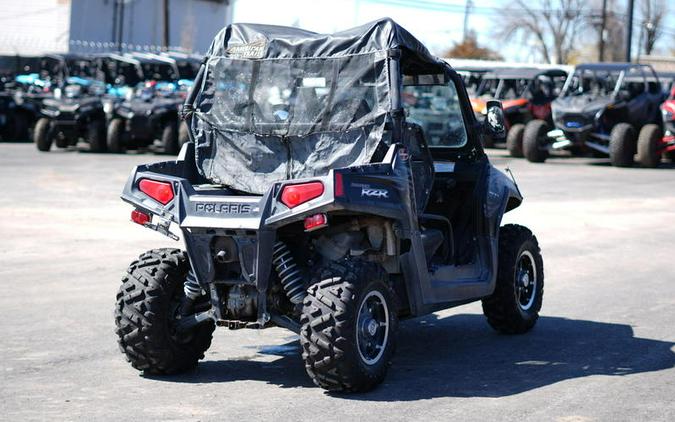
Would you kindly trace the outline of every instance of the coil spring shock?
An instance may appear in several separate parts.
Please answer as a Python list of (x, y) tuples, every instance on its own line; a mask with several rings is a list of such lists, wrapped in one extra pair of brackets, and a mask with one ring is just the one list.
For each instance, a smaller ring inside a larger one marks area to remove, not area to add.
[(184, 292), (186, 297), (193, 301), (202, 295), (202, 289), (197, 280), (192, 270), (190, 270), (184, 283)]
[(281, 241), (277, 241), (274, 245), (273, 258), (272, 262), (277, 272), (284, 290), (287, 296), (292, 303), (297, 304), (301, 303), (306, 294), (301, 273), (290, 251), (285, 243)]

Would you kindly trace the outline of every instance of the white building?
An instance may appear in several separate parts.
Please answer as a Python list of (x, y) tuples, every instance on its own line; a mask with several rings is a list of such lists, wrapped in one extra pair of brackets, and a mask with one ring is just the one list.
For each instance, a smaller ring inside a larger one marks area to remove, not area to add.
[(47, 52), (93, 52), (108, 51), (120, 48), (124, 50), (156, 50), (162, 48), (164, 39), (164, 2), (169, 2), (169, 46), (202, 53), (207, 50), (215, 34), (232, 20), (231, 1), (227, 0), (32, 0), (26, 1), (0, 0), (0, 54), (37, 54)]

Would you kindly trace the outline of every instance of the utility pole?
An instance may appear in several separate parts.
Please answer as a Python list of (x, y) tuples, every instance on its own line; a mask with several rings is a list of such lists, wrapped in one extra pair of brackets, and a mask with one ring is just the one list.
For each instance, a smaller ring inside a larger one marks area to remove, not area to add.
[(606, 25), (606, 12), (607, 0), (603, 0), (602, 4), (601, 21), (600, 39), (599, 54), (599, 61), (602, 62), (604, 61), (605, 37)]
[(170, 31), (169, 0), (163, 0), (163, 48), (166, 52), (169, 48), (170, 42)]
[(632, 40), (633, 22), (634, 0), (628, 0), (627, 26), (626, 54), (626, 62), (631, 62), (631, 48)]
[(116, 50), (119, 50), (119, 47), (117, 43), (117, 29), (118, 21), (117, 23), (118, 13), (118, 6), (119, 0), (113, 0), (113, 6), (112, 27), (112, 42), (115, 47)]
[(467, 0), (466, 3), (464, 16), (463, 29), (463, 41), (466, 41), (468, 34), (469, 30), (468, 23), (470, 13), (473, 6), (473, 1), (471, 0)]
[(117, 0), (119, 4), (119, 16), (118, 20), (119, 26), (118, 24), (117, 39), (117, 50), (121, 52), (122, 46), (124, 26), (124, 11), (126, 0)]

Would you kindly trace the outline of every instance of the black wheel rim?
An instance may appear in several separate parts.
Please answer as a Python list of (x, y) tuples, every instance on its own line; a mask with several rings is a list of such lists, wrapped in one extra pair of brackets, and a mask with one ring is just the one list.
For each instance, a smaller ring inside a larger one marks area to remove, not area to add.
[(389, 310), (384, 296), (378, 291), (374, 290), (369, 292), (362, 301), (359, 310), (356, 327), (357, 331), (357, 347), (361, 358), (364, 363), (368, 365), (373, 365), (377, 363), (382, 359), (389, 336), (390, 316)]
[(538, 281), (536, 263), (534, 258), (531, 252), (526, 250), (521, 253), (518, 259), (515, 271), (515, 293), (517, 302), (521, 310), (527, 311), (533, 306), (535, 301)]

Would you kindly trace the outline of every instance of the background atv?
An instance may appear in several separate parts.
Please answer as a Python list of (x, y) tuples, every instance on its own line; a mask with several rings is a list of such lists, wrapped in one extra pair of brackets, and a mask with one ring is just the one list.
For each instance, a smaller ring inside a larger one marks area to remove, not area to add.
[[(123, 190), (122, 199), (133, 205), (132, 221), (177, 239), (170, 229), (171, 222), (179, 227), (187, 249), (155, 249), (140, 256), (128, 269), (117, 296), (115, 315), (119, 345), (135, 369), (154, 374), (169, 374), (193, 368), (209, 346), (214, 327), (243, 328), (285, 327), (299, 334), (306, 371), (316, 384), (326, 389), (352, 392), (370, 390), (383, 380), (395, 347), (398, 320), (480, 300), (489, 324), (501, 333), (524, 334), (536, 324), (543, 297), (543, 264), (536, 238), (527, 228), (515, 225), (500, 226), (503, 213), (520, 205), (522, 198), (514, 182), (491, 166), (480, 145), (480, 136), (504, 137), (503, 114), (498, 102), (490, 103), (482, 130), (476, 123), (460, 76), (447, 64), (430, 55), (420, 42), (391, 20), (385, 19), (330, 36), (298, 29), (238, 24), (219, 32), (208, 54), (211, 58), (200, 72), (185, 106), (192, 141), (185, 144), (177, 160), (136, 167)], [(431, 115), (416, 112), (414, 98), (426, 98), (455, 122), (442, 134), (429, 132), (430, 126), (411, 121), (406, 114), (423, 123)]]
[(64, 148), (75, 145), (81, 139), (89, 143), (91, 152), (105, 152), (106, 147), (105, 136), (105, 115), (101, 97), (105, 91), (105, 87), (102, 83), (86, 79), (70, 77), (63, 88), (58, 89), (54, 98), (44, 100), (41, 112), (43, 116), (37, 122), (34, 129), (34, 141), (39, 151), (49, 151), (53, 142), (60, 148)]
[(191, 67), (178, 66), (176, 60), (170, 57), (165, 57), (150, 55), (139, 56), (144, 76), (148, 81), (143, 84), (139, 84), (133, 94), (123, 102), (116, 104), (110, 117), (107, 130), (108, 150), (112, 152), (120, 153), (129, 148), (135, 148), (153, 146), (157, 151), (172, 155), (177, 154), (180, 147), (187, 139), (187, 131), (179, 129), (179, 111), (185, 98), (187, 91), (191, 85), (191, 80), (180, 79), (182, 70), (184, 76), (192, 76)]
[(644, 167), (657, 167), (663, 156), (675, 162), (675, 87), (670, 92), (668, 99), (661, 105), (662, 121), (662, 128), (655, 124), (646, 125), (641, 131), (638, 139), (637, 150), (637, 161)]
[[(557, 96), (561, 90), (567, 76), (567, 72), (561, 69), (513, 68), (503, 68), (483, 75), (480, 88), (476, 91), (476, 97), (471, 100), (477, 119), (482, 120), (486, 110), (486, 101), (492, 98), (501, 100), (505, 116), (507, 132), (506, 146), (512, 156), (517, 157), (522, 157), (522, 140), (525, 124), (534, 119), (539, 119), (551, 122), (551, 103)], [(494, 146), (490, 139), (486, 139), (488, 148)]]
[(179, 138), (179, 112), (185, 97), (178, 92), (176, 84), (147, 82), (136, 89), (133, 97), (116, 105), (111, 119), (108, 125), (107, 133), (108, 151), (120, 153), (129, 148), (133, 148), (153, 146), (159, 152), (172, 155), (177, 154), (181, 145), (186, 141), (187, 132), (183, 131), (183, 135)]
[(525, 130), (523, 141), (523, 153), (530, 162), (544, 162), (553, 150), (566, 149), (575, 154), (589, 150), (597, 154), (605, 156), (609, 155), (612, 165), (623, 167), (633, 165), (634, 156), (638, 151), (638, 139), (650, 139), (658, 135), (662, 123), (659, 106), (663, 99), (662, 88), (651, 66), (626, 63), (600, 63), (578, 65), (573, 75), (567, 81), (560, 97), (554, 101), (552, 107), (555, 128), (553, 131), (546, 121), (536, 120), (529, 123)]

